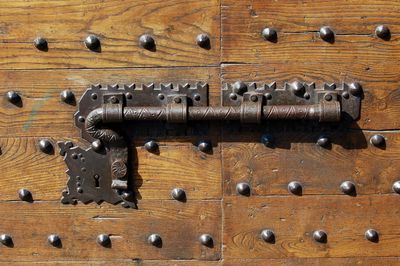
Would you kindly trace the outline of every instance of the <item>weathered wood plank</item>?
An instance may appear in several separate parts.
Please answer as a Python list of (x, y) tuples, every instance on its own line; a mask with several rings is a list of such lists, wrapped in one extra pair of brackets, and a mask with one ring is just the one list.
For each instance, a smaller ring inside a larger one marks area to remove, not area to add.
[(241, 265), (245, 266), (274, 265), (282, 265), (289, 266), (306, 265), (327, 266), (350, 265), (363, 265), (367, 266), (384, 265), (392, 266), (396, 265), (400, 265), (400, 258), (396, 257), (357, 257), (353, 258), (296, 258), (274, 259), (224, 259), (224, 265), (231, 266)]
[(4, 95), (8, 90), (14, 90), (22, 94), (23, 104), (22, 108), (12, 105), (3, 99), (0, 104), (0, 136), (10, 136), (14, 137), (23, 136), (75, 137), (79, 137), (79, 133), (73, 122), (73, 115), (78, 107), (65, 104), (60, 102), (60, 92), (66, 89), (70, 89), (75, 93), (77, 101), (86, 89), (92, 84), (108, 84), (155, 83), (179, 83), (186, 82), (194, 84), (200, 82), (209, 84), (210, 104), (215, 105), (219, 103), (220, 85), (218, 68), (197, 68), (175, 67), (174, 68), (140, 69), (63, 70), (0, 71), (0, 84), (1, 82), (0, 94)]
[[(397, 2), (375, 1), (362, 1), (358, 0), (333, 2), (329, 1), (312, 1), (304, 2), (282, 1), (267, 2), (259, 0), (253, 1), (243, 1), (223, 0), (222, 5), (222, 62), (257, 63), (261, 62), (270, 63), (317, 62), (321, 64), (343, 64), (349, 66), (364, 64), (378, 64), (383, 61), (388, 65), (397, 68), (396, 62), (399, 56), (398, 45), (399, 40), (398, 33), (400, 27), (395, 15), (400, 7)], [(387, 24), (392, 28), (392, 36), (391, 41), (383, 41), (373, 36), (376, 25)], [(326, 43), (319, 38), (319, 28), (326, 25), (331, 26), (337, 34), (335, 44)], [(278, 31), (278, 39), (277, 43), (268, 42), (263, 40), (261, 33), (264, 27), (275, 27)]]
[[(332, 143), (331, 147), (325, 148), (315, 145), (321, 131), (311, 129), (300, 131), (285, 129), (270, 130), (274, 140), (273, 148), (267, 147), (260, 143), (261, 133), (245, 134), (241, 132), (233, 132), (226, 130), (223, 137), (222, 152), (224, 187), (224, 194), (229, 195), (235, 195), (237, 182), (248, 182), (252, 188), (252, 195), (290, 195), (287, 189), (288, 182), (297, 181), (303, 183), (303, 194), (307, 195), (314, 194), (341, 194), (340, 185), (343, 181), (351, 180), (355, 183), (358, 194), (392, 193), (392, 185), (398, 178), (400, 158), (399, 154), (400, 136), (398, 132), (334, 131), (325, 131)], [(372, 146), (369, 142), (370, 137), (377, 133), (382, 134), (386, 139), (386, 147), (382, 148)]]
[(275, 1), (251, 0), (243, 0), (239, 1), (231, 0), (222, 0), (222, 12), (224, 36), (234, 31), (241, 34), (260, 33), (265, 26), (277, 28), (279, 31), (289, 33), (297, 33), (314, 31), (318, 31), (321, 26), (332, 26), (338, 34), (358, 34), (372, 35), (378, 25), (384, 24), (388, 25), (393, 33), (400, 33), (400, 24), (398, 18), (398, 13), (400, 10), (400, 5), (398, 1), (374, 0), (365, 1), (361, 0), (340, 0), (336, 1), (322, 0), (300, 1), (281, 0)]
[[(224, 243), (226, 247), (224, 251), (224, 258), (251, 258), (264, 259), (294, 257), (356, 257), (397, 256), (399, 241), (399, 210), (398, 206), (400, 199), (399, 195), (382, 195), (378, 196), (362, 196), (353, 198), (340, 196), (302, 197), (224, 197)], [(266, 228), (274, 230), (276, 237), (275, 244), (266, 243), (259, 237), (260, 231)], [(368, 242), (364, 237), (364, 232), (371, 227), (380, 232), (379, 243)], [(312, 238), (312, 232), (319, 229), (327, 231), (328, 239), (326, 244), (316, 242)]]
[[(97, 261), (140, 258), (146, 260), (190, 259), (216, 260), (220, 259), (221, 237), (221, 205), (219, 201), (197, 201), (184, 204), (173, 201), (143, 201), (143, 204), (139, 210), (125, 209), (118, 206), (105, 205), (101, 206), (87, 205), (66, 206), (59, 203), (42, 202), (29, 204), (21, 202), (0, 202), (0, 212), (3, 218), (0, 227), (0, 231), (12, 235), (14, 244), (13, 248), (3, 247), (0, 261), (6, 262), (19, 261), (44, 261), (50, 258), (54, 261), (93, 260)], [(202, 233), (208, 233), (214, 236), (214, 248), (203, 247), (197, 239)], [(96, 236), (101, 233), (110, 234), (112, 243), (110, 248), (104, 248), (96, 243)], [(47, 243), (47, 235), (54, 233), (59, 234), (62, 240), (62, 248), (54, 248)], [(158, 248), (147, 243), (147, 236), (153, 233), (159, 233), (163, 240), (162, 247)]]
[[(135, 156), (133, 156), (135, 161), (132, 165), (137, 168), (131, 170), (134, 174), (136, 191), (139, 207), (142, 199), (171, 199), (170, 193), (173, 188), (178, 187), (185, 189), (188, 201), (195, 199), (209, 199), (222, 198), (221, 177), (220, 146), (215, 146), (211, 155), (202, 153), (190, 143), (186, 143), (171, 145), (162, 142), (159, 147), (159, 154), (148, 153), (142, 146), (130, 147)], [(41, 152), (38, 147), (39, 138), (0, 138), (0, 145), (1, 149), (0, 162), (2, 171), (0, 200), (18, 200), (18, 191), (21, 187), (31, 191), (35, 200), (54, 200), (58, 201), (61, 197), (61, 192), (66, 186), (67, 176), (65, 172), (67, 168), (63, 160), (62, 156), (58, 155), (58, 147), (55, 155), (48, 155)], [(53, 144), (57, 141), (53, 139)]]
[[(61, 265), (76, 266), (87, 265), (106, 266), (111, 264), (116, 266), (129, 265), (138, 265), (142, 266), (151, 265), (172, 266), (181, 265), (196, 266), (209, 265), (213, 266), (222, 265), (222, 261), (218, 261), (184, 260), (144, 260), (136, 258), (126, 260), (96, 261), (35, 261), (35, 265)], [(24, 265), (24, 266), (33, 264), (30, 262), (13, 262), (12, 265)], [(10, 265), (6, 262), (0, 262), (0, 265)]]
[[(1, 55), (2, 68), (18, 69), (37, 68), (91, 68), (116, 67), (199, 65), (214, 65), (219, 62), (220, 40), (220, 29), (219, 0), (199, 1), (192, 0), (188, 1), (176, 0), (158, 1), (120, 1), (114, 0), (105, 2), (97, 0), (86, 2), (77, 0), (69, 1), (67, 5), (64, 1), (39, 1), (35, 0), (25, 1), (1, 1), (0, 9), (1, 17), (0, 27)], [(84, 47), (83, 40), (89, 34), (95, 34), (99, 36), (102, 44), (101, 53), (92, 53)], [(138, 38), (145, 33), (152, 34), (156, 40), (156, 52), (146, 51), (138, 46)], [(33, 47), (32, 42), (38, 36), (48, 37), (49, 45), (49, 52), (40, 52)], [(211, 49), (202, 49), (196, 43), (196, 36), (202, 32), (210, 34), (211, 40)]]
[(296, 80), (302, 81), (310, 83), (315, 82), (318, 88), (322, 87), (324, 83), (336, 83), (338, 86), (345, 82), (349, 83), (357, 81), (363, 85), (364, 92), (361, 109), (361, 116), (359, 120), (352, 124), (352, 128), (372, 129), (376, 130), (395, 129), (400, 129), (400, 88), (398, 81), (400, 78), (399, 71), (393, 65), (382, 62), (378, 64), (373, 64), (369, 62), (365, 64), (357, 65), (345, 63), (333, 64), (335, 63), (327, 63), (321, 64), (313, 62), (287, 63), (282, 62), (278, 63), (270, 63), (258, 65), (223, 65), (222, 70), (222, 83), (232, 83), (238, 80), (250, 82), (268, 83), (276, 81), (279, 86), (283, 86), (284, 82), (292, 82)]
[(279, 35), (277, 43), (268, 42), (263, 40), (258, 31), (248, 36), (243, 36), (237, 32), (223, 37), (224, 42), (222, 45), (222, 61), (229, 63), (277, 63), (312, 62), (335, 64), (340, 64), (344, 62), (346, 65), (369, 64), (381, 63), (383, 61), (387, 64), (397, 68), (396, 62), (400, 57), (399, 43), (400, 39), (399, 35), (393, 35), (391, 41), (384, 41), (371, 36), (355, 35), (337, 35), (336, 40), (334, 44), (328, 43), (320, 39), (317, 33), (291, 34), (283, 34)]

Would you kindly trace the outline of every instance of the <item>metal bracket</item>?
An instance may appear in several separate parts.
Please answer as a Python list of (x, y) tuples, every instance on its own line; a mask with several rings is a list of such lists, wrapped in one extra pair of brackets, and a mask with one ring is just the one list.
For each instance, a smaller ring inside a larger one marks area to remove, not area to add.
[(127, 121), (165, 121), (169, 123), (184, 123), (188, 121), (237, 120), (243, 123), (260, 123), (264, 120), (286, 120), (290, 119), (315, 120), (322, 122), (337, 122), (344, 118), (355, 120), (359, 118), (362, 94), (361, 85), (354, 83), (349, 85), (345, 84), (339, 89), (333, 84), (326, 84), (320, 89), (316, 89), (314, 84), (308, 84), (297, 82), (285, 84), (283, 88), (277, 89), (276, 83), (260, 85), (253, 83), (237, 82), (233, 84), (227, 84), (221, 91), (221, 106), (213, 107), (208, 105), (208, 85), (199, 83), (195, 84), (162, 84), (158, 86), (154, 84), (137, 86), (134, 84), (121, 87), (117, 85), (103, 87), (95, 84), (86, 90), (79, 102), (79, 108), (74, 117), (76, 126), (80, 129), (82, 138), (92, 144), (85, 149), (75, 146), (70, 142), (59, 142), (60, 149), (68, 168), (67, 173), (69, 177), (67, 188), (63, 193), (61, 202), (67, 204), (74, 204), (80, 201), (86, 204), (93, 201), (99, 203), (103, 201), (113, 204), (121, 203), (125, 207), (136, 207), (133, 189), (130, 180), (132, 170), (128, 158), (128, 147), (124, 135), (126, 128), (122, 122)]

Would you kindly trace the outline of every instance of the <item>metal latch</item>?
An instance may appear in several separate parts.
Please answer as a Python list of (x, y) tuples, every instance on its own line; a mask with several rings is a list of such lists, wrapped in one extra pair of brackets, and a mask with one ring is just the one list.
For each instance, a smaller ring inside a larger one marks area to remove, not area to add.
[(344, 84), (338, 89), (335, 84), (326, 84), (318, 90), (315, 85), (297, 82), (285, 84), (283, 88), (277, 88), (276, 83), (258, 85), (254, 83), (245, 83), (239, 81), (233, 84), (227, 84), (221, 91), (221, 106), (208, 106), (208, 84), (179, 84), (143, 85), (138, 87), (134, 84), (121, 87), (117, 85), (103, 87), (95, 84), (86, 90), (79, 102), (79, 109), (74, 116), (76, 125), (81, 131), (82, 138), (92, 144), (88, 148), (84, 149), (74, 145), (70, 142), (58, 142), (60, 149), (68, 168), (67, 173), (69, 177), (66, 190), (62, 194), (62, 202), (66, 204), (73, 204), (79, 201), (84, 203), (105, 201), (114, 204), (120, 203), (125, 207), (135, 207), (135, 197), (132, 186), (129, 182), (130, 173), (128, 165), (128, 147), (124, 138), (125, 122), (132, 121), (165, 121), (172, 124), (183, 124), (189, 121), (232, 121), (236, 120), (242, 123), (261, 123), (265, 120), (315, 120), (321, 122), (338, 122), (343, 119), (354, 120), (359, 119), (362, 93), (361, 85), (357, 83)]

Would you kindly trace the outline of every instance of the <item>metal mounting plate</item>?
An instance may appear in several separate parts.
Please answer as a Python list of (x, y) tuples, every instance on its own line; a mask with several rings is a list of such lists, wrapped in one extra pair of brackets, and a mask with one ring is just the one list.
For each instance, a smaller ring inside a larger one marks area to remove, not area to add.
[(221, 90), (221, 100), (223, 106), (240, 106), (242, 102), (244, 94), (251, 93), (259, 93), (263, 94), (263, 101), (268, 105), (307, 105), (320, 103), (320, 102), (325, 100), (325, 95), (330, 95), (330, 101), (337, 100), (341, 102), (342, 115), (349, 116), (353, 121), (359, 118), (361, 102), (360, 97), (352, 95), (348, 84), (343, 83), (340, 89), (335, 83), (329, 84), (325, 83), (322, 88), (316, 88), (315, 83), (305, 84), (307, 83), (298, 83), (304, 86), (304, 93), (297, 95), (292, 90), (293, 83), (284, 83), (283, 87), (279, 88), (278, 89), (276, 81), (269, 84), (260, 84), (253, 82), (243, 83), (246, 87), (245, 92), (240, 94), (235, 92), (235, 84), (228, 84)]
[(78, 111), (74, 114), (75, 124), (81, 131), (82, 138), (90, 142), (95, 140), (84, 130), (86, 117), (91, 111), (102, 106), (102, 103), (109, 102), (111, 97), (116, 97), (118, 101), (122, 101), (124, 106), (130, 107), (161, 106), (166, 106), (168, 101), (167, 102), (168, 96), (181, 94), (187, 96), (188, 105), (193, 106), (208, 106), (208, 84), (204, 83), (188, 84), (190, 83), (180, 84), (174, 84), (170, 83), (166, 84), (156, 84), (152, 83), (139, 85), (135, 84), (119, 86), (120, 85), (108, 85), (104, 86), (100, 85), (93, 85), (89, 88), (86, 91), (80, 99)]

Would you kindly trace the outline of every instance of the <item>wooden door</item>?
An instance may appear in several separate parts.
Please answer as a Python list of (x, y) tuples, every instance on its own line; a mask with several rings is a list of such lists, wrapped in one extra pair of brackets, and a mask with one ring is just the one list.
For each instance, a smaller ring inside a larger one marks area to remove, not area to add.
[[(399, 23), (400, 3), (396, 1), (364, 0), (339, 1), (249, 0), (179, 0), (79, 1), (0, 0), (0, 81), (3, 98), (0, 108), (0, 203), (2, 244), (0, 244), (0, 264), (30, 265), (34, 263), (56, 265), (352, 265), (399, 265), (399, 197), (396, 191), (396, 181), (400, 180), (400, 154)], [(210, 106), (220, 106), (220, 88), (238, 81), (261, 83), (313, 82), (318, 86), (356, 82), (362, 83), (363, 91), (360, 119), (346, 125), (325, 125), (286, 121), (253, 126), (227, 125), (223, 122), (206, 123), (190, 131), (151, 127), (138, 123), (135, 129), (136, 134), (129, 143), (137, 209), (127, 208), (107, 203), (61, 204), (60, 199), (67, 182), (66, 166), (56, 142), (71, 141), (87, 148), (90, 144), (83, 140), (73, 118), (80, 98), (90, 85), (101, 84), (208, 84)], [(153, 50), (140, 47), (139, 38), (147, 33), (155, 39)], [(89, 35), (98, 36), (101, 46), (93, 50), (85, 46), (84, 41)], [(175, 201), (171, 196), (173, 188), (182, 188), (186, 194), (186, 201)], [(321, 38), (320, 27), (329, 26), (334, 34), (334, 41)], [(275, 29), (278, 37), (270, 42), (261, 35), (265, 28)], [(207, 34), (210, 41), (208, 48), (195, 43), (198, 34)], [(154, 139), (160, 148), (156, 154), (143, 147), (149, 139)], [(66, 89), (75, 95), (76, 102), (64, 102), (59, 96)], [(296, 180), (303, 188), (300, 194), (288, 192), (288, 184)], [(356, 192), (345, 194), (340, 186), (347, 180), (354, 184)], [(212, 150), (206, 153), (199, 150), (197, 144), (205, 139), (212, 144)], [(152, 233), (162, 237), (162, 246), (150, 245), (148, 239)], [(102, 234), (109, 236), (111, 244), (106, 247), (98, 244), (98, 236)], [(213, 245), (203, 245), (199, 239), (204, 233), (212, 236)], [(275, 234), (273, 241), (265, 241), (261, 234), (266, 228)], [(239, 183), (248, 184), (250, 191), (248, 195), (237, 193)], [(312, 234), (320, 229), (328, 238), (318, 243)], [(322, 147), (315, 143), (321, 135), (327, 137), (330, 145)], [(265, 133), (272, 137), (274, 144), (266, 146), (260, 140)], [(55, 246), (48, 242), (49, 235), (57, 235), (62, 243)], [(364, 236), (370, 228), (380, 235), (371, 241)], [(34, 40), (43, 36), (48, 47), (34, 46)], [(383, 143), (374, 146), (370, 139), (376, 135), (383, 136)], [(44, 152), (40, 140), (48, 140), (54, 148)], [(390, 35), (375, 30), (382, 25), (388, 27)], [(21, 188), (32, 194), (32, 199), (21, 197)], [(20, 101), (11, 100), (11, 90), (19, 95)], [(6, 235), (12, 237), (12, 244), (6, 242)]]

